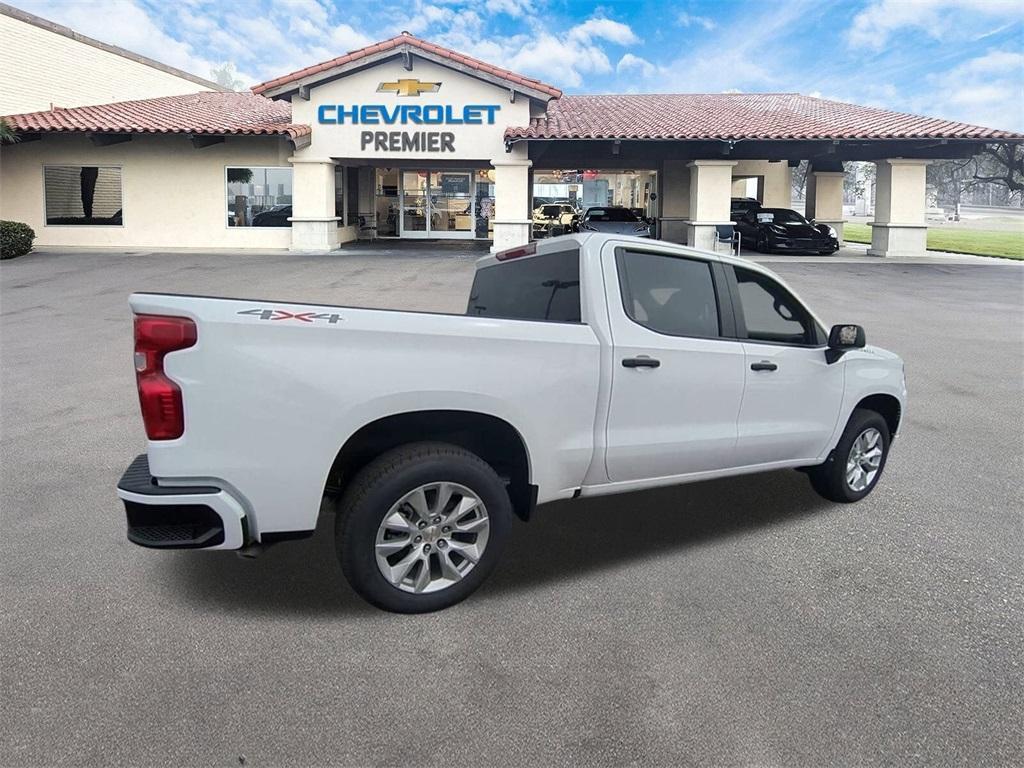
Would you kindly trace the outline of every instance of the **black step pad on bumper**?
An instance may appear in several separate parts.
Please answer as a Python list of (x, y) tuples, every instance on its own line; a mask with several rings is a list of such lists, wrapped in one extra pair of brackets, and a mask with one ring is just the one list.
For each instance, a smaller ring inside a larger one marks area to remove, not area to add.
[(211, 486), (158, 486), (150, 472), (147, 454), (142, 454), (135, 458), (125, 471), (117, 485), (119, 489), (133, 493), (148, 495), (166, 495), (217, 494), (221, 489)]
[(223, 522), (215, 510), (203, 503), (159, 503), (159, 497), (220, 493), (220, 489), (212, 486), (158, 486), (150, 473), (147, 456), (143, 454), (136, 458), (127, 469), (118, 484), (118, 489), (134, 494), (154, 497), (153, 503), (124, 499), (127, 522), (127, 537), (132, 543), (151, 548), (176, 549), (213, 547), (223, 543), (225, 539)]

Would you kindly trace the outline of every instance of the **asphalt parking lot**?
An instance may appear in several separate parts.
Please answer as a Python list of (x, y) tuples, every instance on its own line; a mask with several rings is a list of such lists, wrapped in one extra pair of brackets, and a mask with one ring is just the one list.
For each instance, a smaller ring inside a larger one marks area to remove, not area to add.
[(871, 342), (898, 351), (906, 360), (911, 399), (907, 419), (880, 487), (860, 505), (831, 505), (813, 494), (803, 474), (783, 472), (541, 508), (531, 524), (517, 524), (503, 563), (479, 593), (451, 611), (416, 617), (388, 615), (364, 605), (342, 581), (326, 518), (314, 539), (274, 547), (254, 561), (223, 553), (146, 551), (128, 544), (114, 486), (126, 463), (145, 448), (131, 369), (130, 291), (151, 290), (450, 311), (462, 310), (472, 274), (472, 252), (440, 257), (403, 252), (324, 256), (65, 252), (32, 254), (0, 267), (2, 586), (0, 764), (8, 766), (99, 765), (528, 765), (1019, 765), (1024, 763), (1020, 712), (1024, 711), (1024, 447), (1024, 268), (1019, 264), (778, 263), (773, 265), (826, 320), (861, 322)]

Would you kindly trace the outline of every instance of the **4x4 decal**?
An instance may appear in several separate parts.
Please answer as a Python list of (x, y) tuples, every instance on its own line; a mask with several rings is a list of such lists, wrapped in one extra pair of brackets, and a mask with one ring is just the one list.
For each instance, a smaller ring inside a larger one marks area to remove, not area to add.
[(261, 320), (269, 320), (273, 321), (288, 320), (310, 323), (317, 321), (326, 321), (330, 324), (336, 324), (344, 319), (337, 313), (320, 313), (311, 311), (303, 312), (293, 312), (281, 309), (274, 309), (255, 308), (239, 311), (237, 315), (252, 315)]

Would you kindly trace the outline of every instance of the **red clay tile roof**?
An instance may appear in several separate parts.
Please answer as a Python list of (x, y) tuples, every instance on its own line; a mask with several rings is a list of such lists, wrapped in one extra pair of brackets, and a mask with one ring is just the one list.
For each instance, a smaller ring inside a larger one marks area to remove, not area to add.
[(223, 135), (281, 135), (294, 139), (311, 134), (311, 126), (291, 123), (291, 108), (289, 104), (246, 93), (220, 92), (203, 92), (191, 94), (73, 108), (57, 108), (52, 110), (8, 116), (4, 118), (18, 132), (181, 133)]
[(253, 92), (259, 94), (271, 89), (297, 81), (308, 76), (346, 64), (375, 53), (396, 49), (407, 45), (445, 58), (470, 68), (489, 74), (507, 81), (512, 84), (523, 86), (558, 99), (562, 94), (561, 90), (538, 80), (526, 77), (510, 71), (464, 55), (421, 39), (404, 32), (394, 38), (353, 51), (339, 57), (317, 64), (257, 85), (252, 88)]
[(600, 95), (566, 96), (548, 103), (545, 116), (531, 119), (529, 126), (508, 128), (505, 139), (625, 139), (724, 140), (774, 140), (942, 138), (992, 140), (1024, 138), (1022, 134), (788, 93), (776, 94), (726, 94)]

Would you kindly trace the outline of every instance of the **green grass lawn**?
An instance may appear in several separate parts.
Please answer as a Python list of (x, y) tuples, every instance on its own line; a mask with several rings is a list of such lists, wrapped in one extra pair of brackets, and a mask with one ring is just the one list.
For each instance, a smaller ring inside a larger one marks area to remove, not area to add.
[[(927, 240), (927, 248), (931, 250), (1000, 257), (1024, 260), (1024, 234), (1018, 231), (955, 230), (949, 228), (936, 227), (928, 229)], [(871, 227), (865, 224), (847, 223), (844, 227), (844, 239), (851, 242), (871, 243)]]

